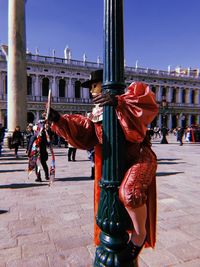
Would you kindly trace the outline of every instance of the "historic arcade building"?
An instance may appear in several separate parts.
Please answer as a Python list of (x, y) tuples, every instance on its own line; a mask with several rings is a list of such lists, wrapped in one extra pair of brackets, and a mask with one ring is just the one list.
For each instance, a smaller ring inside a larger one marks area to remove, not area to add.
[[(62, 113), (74, 113), (85, 114), (91, 111), (92, 106), (91, 97), (89, 90), (81, 87), (81, 83), (89, 78), (90, 72), (103, 67), (98, 58), (97, 62), (87, 62), (85, 55), (82, 61), (72, 60), (69, 48), (66, 48), (64, 52), (64, 58), (41, 56), (36, 52), (35, 54), (27, 53), (27, 122), (33, 123), (40, 119), (41, 115), (44, 110), (47, 99), (49, 88), (52, 88), (52, 106)], [(188, 70), (184, 72), (182, 70), (174, 71), (169, 70), (165, 71), (125, 66), (125, 81), (128, 86), (133, 81), (141, 81), (149, 84), (152, 91), (156, 94), (156, 98), (160, 108), (159, 114), (153, 122), (151, 126), (162, 126), (164, 122), (169, 129), (179, 126), (189, 126), (193, 124), (200, 124), (200, 77), (197, 71)], [(6, 127), (7, 115), (7, 61), (4, 54), (0, 49), (0, 120)]]

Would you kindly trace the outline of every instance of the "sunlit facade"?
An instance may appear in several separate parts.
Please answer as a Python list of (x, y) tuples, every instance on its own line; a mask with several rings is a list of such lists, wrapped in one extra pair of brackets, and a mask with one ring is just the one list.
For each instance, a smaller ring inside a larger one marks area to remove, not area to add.
[[(52, 106), (62, 113), (77, 113), (85, 115), (87, 112), (91, 111), (92, 105), (89, 89), (81, 87), (81, 83), (89, 78), (90, 72), (104, 66), (99, 61), (95, 62), (87, 62), (85, 57), (82, 61), (74, 60), (69, 57), (71, 51), (67, 50), (64, 58), (49, 57), (36, 54), (27, 53), (27, 122), (34, 122), (41, 118), (41, 115), (45, 108), (49, 89), (52, 88)], [(165, 114), (166, 124), (169, 129), (179, 126), (187, 126), (193, 124), (200, 124), (200, 77), (198, 71), (189, 71), (185, 72), (169, 70), (165, 71), (125, 66), (125, 79), (127, 86), (133, 81), (141, 81), (147, 83), (155, 94), (160, 108), (160, 113), (151, 125), (162, 127), (163, 111)], [(0, 120), (6, 127), (7, 113), (7, 61), (5, 56), (0, 49)], [(166, 105), (164, 112), (161, 103), (165, 99)]]

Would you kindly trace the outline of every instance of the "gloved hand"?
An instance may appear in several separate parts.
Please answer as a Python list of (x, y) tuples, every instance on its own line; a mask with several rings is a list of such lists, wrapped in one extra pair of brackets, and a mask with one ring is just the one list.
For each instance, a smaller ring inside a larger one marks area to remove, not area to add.
[(96, 104), (101, 104), (99, 105), (100, 107), (103, 106), (107, 105), (112, 106), (117, 106), (118, 102), (117, 97), (113, 94), (111, 94), (107, 89), (106, 91), (101, 93), (96, 96), (93, 97), (93, 102)]
[(60, 118), (60, 114), (55, 110), (52, 108), (50, 108), (50, 112), (48, 117), (47, 120), (50, 121), (54, 122), (58, 122)]

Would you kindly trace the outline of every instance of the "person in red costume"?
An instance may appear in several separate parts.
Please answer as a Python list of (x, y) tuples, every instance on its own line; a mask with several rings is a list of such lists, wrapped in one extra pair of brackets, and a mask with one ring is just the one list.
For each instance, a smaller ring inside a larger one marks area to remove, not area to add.
[[(95, 146), (95, 171), (94, 194), (94, 214), (96, 218), (100, 193), (99, 182), (101, 178), (102, 166), (102, 117), (104, 105), (111, 105), (115, 107), (116, 114), (124, 133), (126, 141), (125, 150), (125, 154), (126, 172), (123, 178), (119, 191), (119, 197), (126, 209), (133, 223), (133, 229), (131, 229), (129, 246), (131, 246), (133, 257), (136, 258), (144, 245), (154, 247), (155, 245), (156, 219), (156, 186), (155, 177), (157, 165), (157, 161), (156, 156), (152, 150), (150, 142), (146, 135), (147, 127), (158, 113), (158, 106), (156, 103), (154, 94), (146, 84), (138, 82), (134, 82), (129, 86), (124, 94), (114, 96), (106, 92), (102, 92), (103, 70), (97, 70), (91, 73), (91, 79), (83, 83), (82, 87), (89, 88), (93, 98), (94, 107), (89, 117), (74, 114), (70, 115), (68, 114), (62, 115), (53, 109), (50, 109), (49, 120), (52, 121), (52, 130), (62, 137), (73, 146), (82, 149), (88, 150)], [(99, 246), (99, 236), (100, 230), (95, 222), (94, 237), (94, 243)]]

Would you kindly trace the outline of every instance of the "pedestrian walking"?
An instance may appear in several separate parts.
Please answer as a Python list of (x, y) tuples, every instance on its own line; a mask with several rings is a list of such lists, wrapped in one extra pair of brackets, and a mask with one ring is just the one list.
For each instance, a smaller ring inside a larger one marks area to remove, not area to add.
[(29, 125), (27, 126), (25, 135), (26, 139), (26, 153), (27, 153), (29, 145), (30, 140), (31, 138), (34, 134), (33, 128), (33, 124), (29, 123), (31, 124), (27, 124)]
[(180, 142), (180, 146), (184, 145), (183, 144), (183, 139), (184, 133), (185, 131), (183, 127), (179, 127), (177, 133), (177, 142), (178, 140)]
[(2, 149), (4, 140), (5, 132), (5, 128), (3, 126), (1, 122), (0, 123), (0, 157), (2, 154)]
[(21, 146), (23, 142), (23, 136), (20, 130), (20, 126), (16, 126), (14, 131), (12, 135), (11, 146), (11, 148), (14, 148), (14, 153), (16, 158), (18, 158), (18, 152), (19, 146)]
[(95, 155), (94, 152), (94, 148), (89, 149), (91, 150), (87, 150), (88, 156), (88, 158), (91, 162), (91, 175), (90, 177), (93, 181), (95, 177), (95, 163), (94, 165), (95, 159), (94, 160)]
[(76, 161), (76, 154), (77, 148), (76, 148), (73, 146), (69, 144), (68, 145), (68, 161)]

